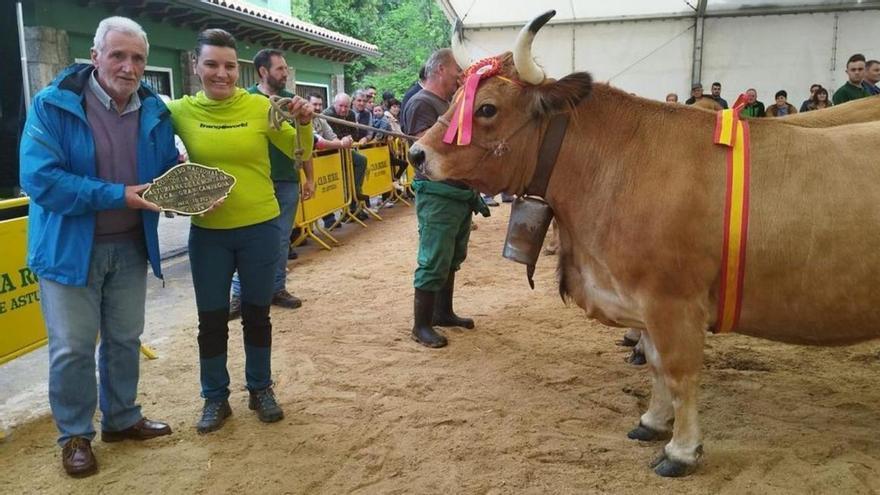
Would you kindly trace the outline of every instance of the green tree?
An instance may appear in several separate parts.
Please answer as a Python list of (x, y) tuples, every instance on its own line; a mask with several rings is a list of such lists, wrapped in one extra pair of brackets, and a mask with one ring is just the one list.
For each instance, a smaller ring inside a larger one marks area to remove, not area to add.
[(311, 18), (309, 9), (310, 7), (309, 0), (291, 0), (291, 12), (292, 16), (304, 21), (309, 22)]
[(374, 42), (382, 52), (382, 56), (370, 61), (375, 63), (356, 82), (364, 85), (371, 84), (381, 91), (390, 90), (400, 98), (417, 77), (418, 71), (433, 51), (449, 45), (450, 26), (445, 16), (433, 0), (404, 0), (384, 15), (374, 35)]
[(347, 92), (368, 85), (376, 86), (380, 92), (390, 90), (399, 98), (417, 77), (419, 69), (433, 51), (449, 44), (449, 23), (434, 0), (293, 0), (292, 5), (293, 15), (309, 22), (376, 45), (381, 53), (379, 57), (360, 57), (344, 67)]

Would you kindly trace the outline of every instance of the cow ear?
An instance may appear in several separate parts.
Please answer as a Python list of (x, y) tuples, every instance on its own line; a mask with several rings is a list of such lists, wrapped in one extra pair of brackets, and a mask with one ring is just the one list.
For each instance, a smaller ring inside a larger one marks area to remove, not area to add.
[(538, 85), (531, 88), (532, 94), (531, 110), (534, 116), (542, 117), (572, 109), (583, 99), (590, 94), (592, 86), (592, 78), (590, 74), (585, 72), (579, 72), (570, 74), (555, 82)]

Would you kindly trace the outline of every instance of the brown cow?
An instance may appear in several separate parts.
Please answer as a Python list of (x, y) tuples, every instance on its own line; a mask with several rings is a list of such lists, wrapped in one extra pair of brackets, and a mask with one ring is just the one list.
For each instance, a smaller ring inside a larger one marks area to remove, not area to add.
[[(547, 80), (531, 58), (530, 45), (535, 33), (553, 15), (552, 11), (532, 21), (521, 32), (514, 54), (501, 54), (502, 76), (483, 80), (476, 95), (472, 145), (459, 147), (441, 141), (447, 125), (441, 120), (412, 147), (409, 157), (432, 179), (459, 179), (489, 194), (503, 192), (521, 194), (533, 176), (540, 142), (552, 114), (569, 111), (572, 118), (544, 199), (554, 210), (560, 240), (558, 276), (561, 294), (574, 300), (589, 316), (609, 325), (645, 328), (645, 349), (653, 376), (652, 400), (630, 437), (649, 441), (673, 433), (654, 467), (661, 476), (684, 476), (696, 466), (702, 452), (697, 413), (697, 394), (706, 331), (715, 328), (720, 279), (727, 150), (713, 143), (714, 113), (642, 99), (603, 84), (593, 84), (588, 73), (573, 73), (557, 81)], [(751, 198), (742, 310), (737, 333), (797, 344), (843, 345), (880, 337), (880, 255), (876, 254), (880, 241), (880, 121), (828, 127), (820, 123), (831, 110), (811, 116), (751, 120)], [(833, 109), (839, 118), (852, 103)], [(877, 97), (857, 108), (880, 104)]]

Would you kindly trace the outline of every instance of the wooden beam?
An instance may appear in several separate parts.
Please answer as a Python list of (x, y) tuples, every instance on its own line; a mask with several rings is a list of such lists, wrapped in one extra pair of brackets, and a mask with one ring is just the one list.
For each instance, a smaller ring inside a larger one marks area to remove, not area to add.
[(249, 39), (253, 36), (261, 33), (265, 31), (257, 28), (246, 27), (238, 25), (234, 28), (234, 32), (232, 31), (236, 38), (244, 40)]
[(300, 40), (296, 39), (287, 38), (279, 45), (282, 49), (287, 51), (298, 52), (309, 45), (304, 42)]
[(138, 2), (134, 2), (132, 3), (126, 2), (118, 4), (113, 10), (114, 13), (118, 15), (124, 15), (128, 17), (138, 17), (146, 11), (145, 1), (140, 1)]
[(173, 7), (169, 4), (165, 2), (149, 2), (146, 8), (147, 14), (157, 19), (158, 20), (162, 20), (170, 12)]
[(209, 18), (202, 17), (201, 19), (188, 21), (183, 24), (193, 30), (199, 32), (209, 27), (219, 27), (216, 22)]
[(179, 7), (173, 7), (169, 6), (163, 13), (162, 21), (177, 26), (178, 26), (182, 23), (177, 20), (180, 18), (191, 14), (191, 10)]
[(314, 45), (306, 49), (302, 52), (305, 54), (314, 56), (319, 53), (327, 49), (327, 47), (320, 45)]
[(267, 30), (261, 34), (255, 35), (251, 37), (254, 43), (266, 45), (278, 43), (282, 41), (281, 35)]

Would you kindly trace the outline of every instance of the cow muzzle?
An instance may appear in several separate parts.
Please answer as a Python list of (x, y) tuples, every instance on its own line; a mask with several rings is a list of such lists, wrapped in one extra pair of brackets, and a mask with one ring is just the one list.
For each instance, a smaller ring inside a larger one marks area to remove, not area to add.
[(527, 265), (527, 277), (530, 287), (534, 289), (533, 275), (543, 242), (553, 216), (553, 210), (547, 203), (536, 197), (527, 196), (516, 198), (512, 204), (507, 233), (502, 256), (513, 261)]

